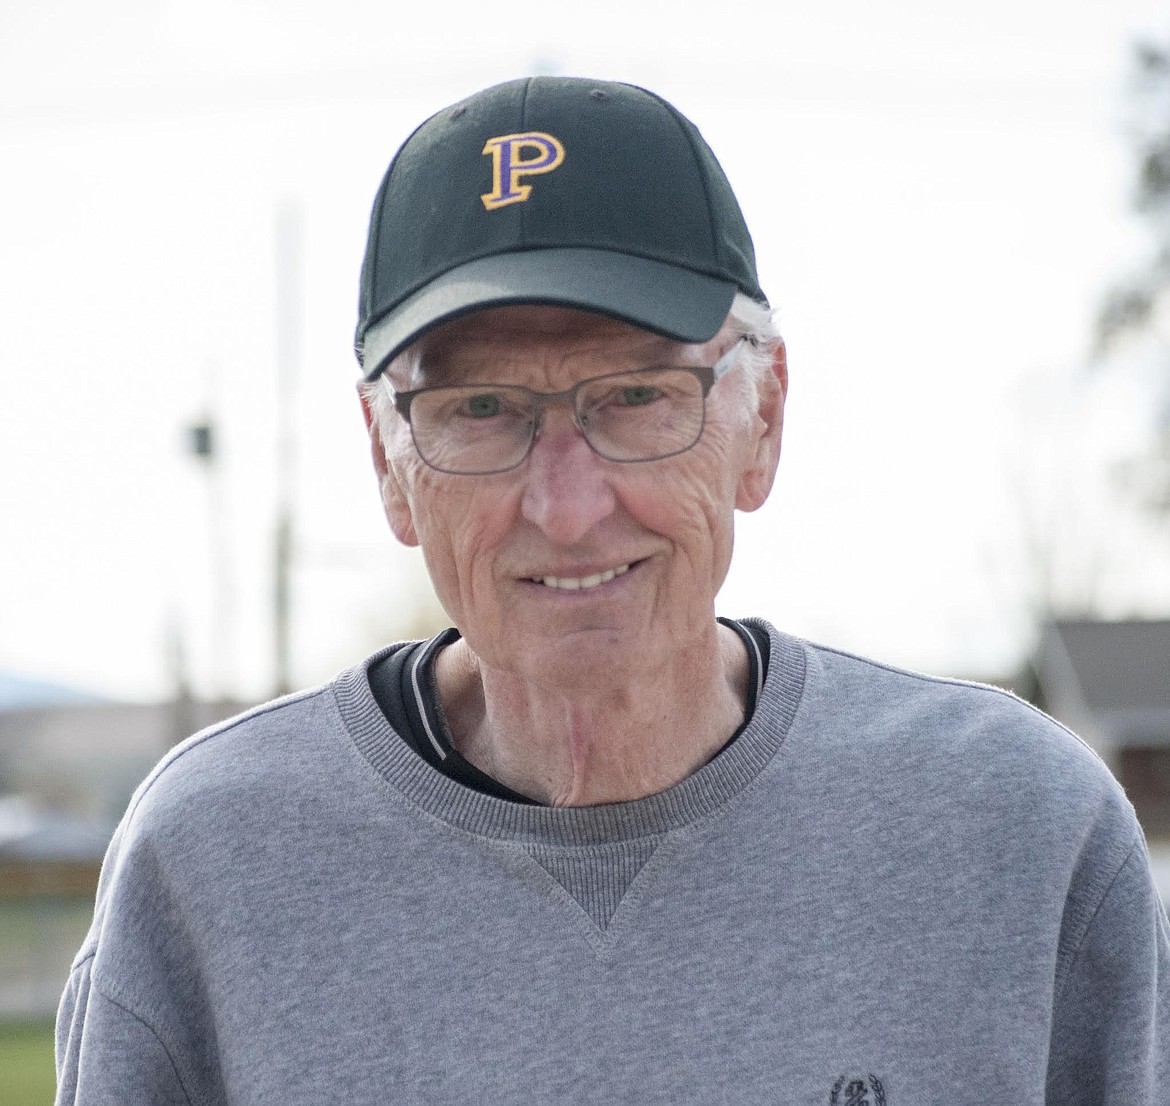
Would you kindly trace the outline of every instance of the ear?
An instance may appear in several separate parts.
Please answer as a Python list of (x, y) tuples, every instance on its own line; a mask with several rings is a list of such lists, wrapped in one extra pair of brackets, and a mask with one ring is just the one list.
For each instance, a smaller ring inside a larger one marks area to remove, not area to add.
[(773, 485), (780, 455), (788, 377), (785, 347), (781, 339), (776, 346), (770, 371), (759, 382), (755, 448), (753, 458), (741, 477), (737, 491), (736, 508), (743, 511), (755, 511), (766, 501)]
[(417, 546), (419, 542), (415, 529), (410, 505), (398, 476), (388, 459), (386, 447), (378, 421), (375, 417), (367, 397), (359, 392), (359, 397), (365, 422), (370, 439), (371, 453), (384, 510), (392, 531), (401, 543), (408, 546)]

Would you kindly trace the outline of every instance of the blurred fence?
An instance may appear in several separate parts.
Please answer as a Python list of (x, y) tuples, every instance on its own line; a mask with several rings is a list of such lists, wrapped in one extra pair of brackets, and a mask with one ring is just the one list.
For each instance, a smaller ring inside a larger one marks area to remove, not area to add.
[(41, 864), (1, 860), (0, 865), (0, 1020), (19, 1020), (43, 1018), (54, 1012), (68, 974), (69, 966), (83, 940), (91, 921), (98, 869), (93, 863)]
[(72, 962), (91, 921), (101, 856), (135, 786), (173, 743), (191, 732), (240, 710), (242, 703), (181, 701), (159, 704), (77, 703), (0, 710), (0, 1020), (41, 1018), (54, 1012)]

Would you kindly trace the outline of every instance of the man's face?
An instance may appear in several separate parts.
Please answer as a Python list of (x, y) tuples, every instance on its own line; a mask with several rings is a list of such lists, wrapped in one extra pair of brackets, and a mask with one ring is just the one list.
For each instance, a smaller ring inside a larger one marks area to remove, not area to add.
[[(541, 432), (528, 458), (513, 471), (490, 475), (449, 475), (430, 468), (419, 458), (404, 422), (375, 447), (375, 461), (383, 448), (387, 463), (380, 470), (386, 512), (399, 539), (421, 546), (437, 595), (475, 655), (488, 667), (559, 686), (596, 684), (606, 671), (648, 672), (712, 626), (715, 596), (730, 566), (734, 508), (755, 509), (768, 494), (778, 453), (784, 387), (775, 375), (760, 387), (760, 405), (749, 407), (736, 369), (716, 384), (707, 399), (706, 425), (698, 444), (682, 454), (652, 462), (622, 463), (605, 460), (592, 451), (562, 405), (546, 408)], [(685, 345), (601, 316), (553, 308), (519, 307), (479, 312), (438, 329), (393, 363), (387, 371), (396, 390), (457, 383), (515, 383), (544, 393), (564, 390), (584, 379), (627, 369), (666, 365), (711, 365), (735, 340), (728, 331), (702, 346)]]

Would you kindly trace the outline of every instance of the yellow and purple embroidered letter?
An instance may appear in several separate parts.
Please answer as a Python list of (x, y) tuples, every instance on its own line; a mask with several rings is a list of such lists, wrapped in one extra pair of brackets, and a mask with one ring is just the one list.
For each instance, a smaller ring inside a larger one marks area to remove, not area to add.
[[(561, 142), (551, 135), (541, 132), (526, 132), (489, 138), (481, 152), (493, 158), (493, 190), (480, 197), (487, 210), (527, 200), (532, 190), (532, 185), (520, 183), (523, 177), (552, 171), (562, 164), (565, 154)], [(533, 155), (525, 158), (524, 151), (534, 151)]]

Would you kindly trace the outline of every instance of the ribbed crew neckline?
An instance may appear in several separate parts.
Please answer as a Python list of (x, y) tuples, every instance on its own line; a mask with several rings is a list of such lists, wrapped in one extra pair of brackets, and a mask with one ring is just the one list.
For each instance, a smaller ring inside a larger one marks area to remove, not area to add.
[(806, 663), (803, 645), (759, 619), (744, 620), (767, 630), (772, 644), (768, 672), (753, 718), (738, 739), (702, 768), (672, 787), (637, 800), (586, 807), (554, 807), (519, 804), (475, 791), (443, 775), (421, 758), (394, 731), (372, 695), (367, 668), (397, 646), (391, 646), (338, 676), (333, 689), (342, 719), (359, 752), (386, 782), (431, 816), (466, 832), (493, 839), (548, 845), (598, 845), (660, 835), (712, 814), (756, 778), (781, 747), (803, 695)]

